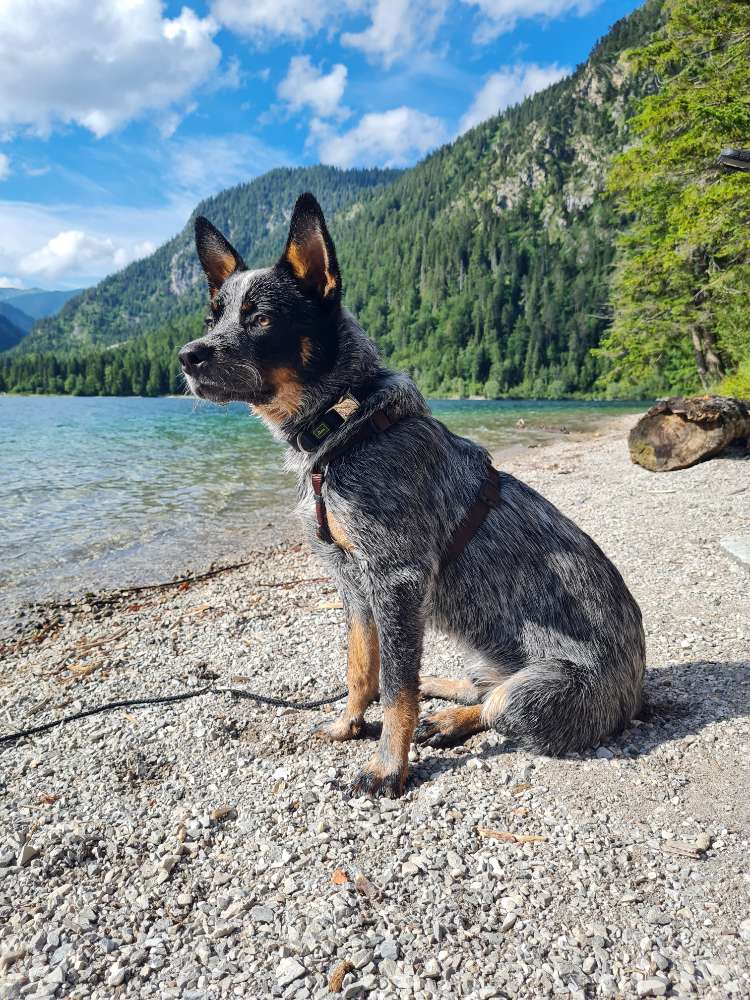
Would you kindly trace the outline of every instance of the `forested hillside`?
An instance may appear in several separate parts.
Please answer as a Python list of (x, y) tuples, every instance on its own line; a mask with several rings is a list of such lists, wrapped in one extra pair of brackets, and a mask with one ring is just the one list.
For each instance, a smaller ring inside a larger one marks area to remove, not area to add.
[(198, 214), (206, 215), (229, 236), (250, 266), (265, 263), (279, 252), (294, 202), (301, 190), (315, 190), (325, 209), (332, 214), (352, 205), (363, 192), (388, 183), (398, 176), (399, 171), (372, 169), (340, 170), (334, 167), (316, 166), (310, 168), (278, 168), (247, 183), (231, 188), (201, 202), (182, 231), (150, 256), (135, 262), (69, 301), (56, 316), (43, 320), (24, 341), (19, 350), (33, 351), (118, 343), (157, 328), (171, 320), (194, 312), (202, 302), (205, 290), (203, 275), (195, 254), (192, 218)]
[[(277, 171), (204, 202), (197, 209), (224, 230), (251, 264), (272, 262), (282, 247), (287, 213), (297, 193), (306, 188), (318, 194), (329, 216), (343, 270), (345, 299), (393, 365), (411, 372), (425, 391), (439, 396), (463, 394), (557, 396), (592, 392), (607, 361), (592, 354), (610, 323), (608, 296), (616, 236), (626, 221), (604, 189), (610, 163), (630, 139), (626, 123), (641, 97), (653, 90), (653, 74), (631, 69), (622, 55), (627, 48), (645, 43), (660, 23), (661, 0), (648, 0), (641, 9), (616, 24), (576, 73), (475, 128), (399, 176), (377, 171), (343, 172), (317, 166), (308, 171)], [(145, 340), (137, 334), (173, 320), (197, 307), (205, 292), (188, 230), (147, 259), (134, 264), (69, 303), (57, 318), (41, 323), (15, 353), (78, 343), (111, 344), (136, 336), (127, 356), (159, 369), (145, 378), (150, 390), (167, 391), (175, 381), (171, 324)], [(98, 369), (125, 355), (120, 347), (108, 358), (100, 351), (73, 359), (55, 358), (59, 373), (49, 375), (51, 359), (11, 358), (0, 371), (6, 387), (49, 390), (50, 384), (93, 388)], [(144, 391), (140, 375), (128, 391)], [(633, 393), (656, 386), (628, 386)], [(100, 391), (113, 391), (102, 381)]]

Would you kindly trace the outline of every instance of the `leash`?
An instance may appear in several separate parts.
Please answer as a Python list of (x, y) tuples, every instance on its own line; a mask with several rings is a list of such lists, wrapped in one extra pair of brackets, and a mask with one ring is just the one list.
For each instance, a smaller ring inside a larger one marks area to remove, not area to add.
[(347, 688), (338, 689), (321, 698), (305, 701), (297, 701), (260, 694), (230, 687), (217, 687), (209, 685), (202, 688), (170, 695), (136, 699), (128, 699), (109, 702), (29, 728), (0, 736), (0, 749), (13, 744), (22, 739), (48, 732), (65, 724), (121, 708), (130, 708), (145, 707), (152, 705), (178, 703), (208, 694), (229, 694), (236, 698), (249, 700), (264, 705), (303, 711), (315, 709), (340, 700), (346, 696)]

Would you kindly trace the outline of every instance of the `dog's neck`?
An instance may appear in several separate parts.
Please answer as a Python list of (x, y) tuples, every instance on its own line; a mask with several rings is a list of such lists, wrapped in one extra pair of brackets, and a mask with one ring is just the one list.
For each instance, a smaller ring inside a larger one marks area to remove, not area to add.
[(328, 409), (336, 404), (349, 392), (357, 396), (364, 390), (377, 384), (379, 376), (387, 374), (379, 358), (375, 345), (364, 333), (358, 323), (346, 310), (342, 309), (337, 324), (338, 347), (336, 361), (331, 370), (319, 376), (313, 383), (302, 385), (298, 404), (293, 411), (279, 421), (267, 419), (262, 411), (258, 411), (275, 437), (289, 444), (295, 441), (300, 433), (317, 420)]
[(300, 433), (306, 430), (328, 410), (349, 393), (359, 400), (359, 405), (347, 419), (344, 426), (332, 434), (327, 444), (343, 438), (347, 434), (350, 424), (353, 428), (375, 410), (386, 406), (399, 417), (409, 414), (430, 413), (426, 402), (414, 383), (408, 376), (395, 373), (382, 364), (375, 345), (366, 335), (357, 322), (347, 311), (342, 309), (338, 327), (338, 351), (336, 363), (331, 370), (317, 379), (314, 384), (303, 386), (300, 403), (295, 412), (278, 423), (266, 421), (274, 436), (289, 445), (286, 465), (299, 473), (305, 472), (314, 462), (316, 454), (299, 452), (295, 446)]

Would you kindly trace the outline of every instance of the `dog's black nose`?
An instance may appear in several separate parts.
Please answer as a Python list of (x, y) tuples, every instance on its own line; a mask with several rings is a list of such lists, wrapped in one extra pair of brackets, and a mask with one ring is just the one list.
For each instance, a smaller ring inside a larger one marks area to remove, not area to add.
[(211, 346), (200, 340), (196, 340), (188, 344), (180, 350), (178, 355), (181, 366), (184, 371), (189, 374), (195, 374), (207, 362), (211, 355), (213, 350)]

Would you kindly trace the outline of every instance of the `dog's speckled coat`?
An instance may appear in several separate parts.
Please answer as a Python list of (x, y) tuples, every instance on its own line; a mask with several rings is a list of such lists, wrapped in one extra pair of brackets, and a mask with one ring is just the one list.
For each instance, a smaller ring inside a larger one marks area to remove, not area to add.
[[(311, 455), (288, 449), (288, 463), (298, 474), (301, 514), (313, 544), (338, 584), (350, 626), (349, 697), (344, 713), (326, 730), (330, 739), (350, 739), (362, 730), (366, 707), (380, 693), (385, 719), (377, 753), (353, 783), (353, 792), (400, 794), (406, 782), (409, 745), (414, 737), (438, 746), (493, 726), (517, 744), (535, 752), (556, 755), (594, 745), (623, 728), (640, 708), (646, 650), (640, 612), (616, 568), (584, 532), (532, 489), (510, 475), (500, 473), (501, 505), (492, 511), (459, 557), (441, 569), (441, 559), (454, 531), (476, 499), (489, 457), (483, 448), (453, 434), (432, 417), (414, 382), (383, 367), (371, 342), (341, 303), (341, 283), (334, 249), (317, 202), (307, 194), (297, 202), (284, 255), (274, 268), (248, 272), (231, 246), (204, 219), (197, 222), (197, 247), (212, 290), (212, 326), (204, 337), (183, 348), (181, 356), (190, 388), (203, 398), (247, 400), (279, 437), (290, 442), (347, 392), (369, 383), (373, 387), (360, 408)], [(457, 637), (472, 655), (467, 680), (421, 679), (423, 694), (461, 701), (465, 706), (435, 713), (417, 726), (422, 640), (427, 622)], [(373, 411), (386, 407), (399, 421), (386, 431), (335, 457), (327, 468), (324, 491), (334, 545), (317, 541), (309, 474), (314, 464), (352, 435)]]

